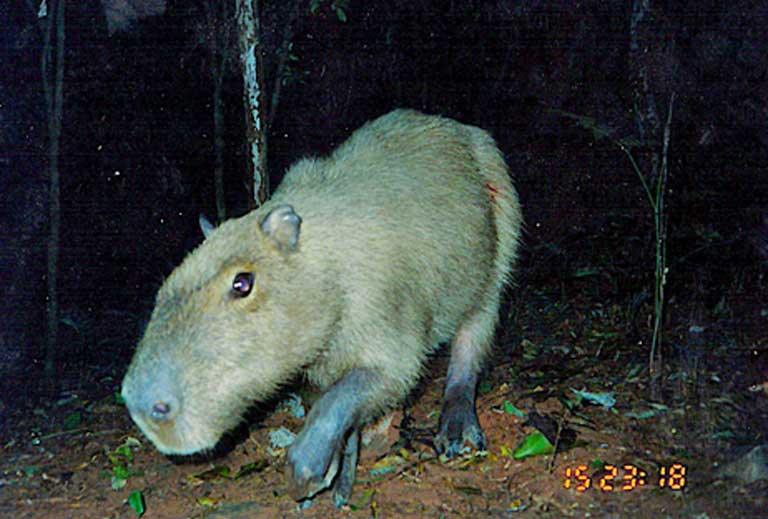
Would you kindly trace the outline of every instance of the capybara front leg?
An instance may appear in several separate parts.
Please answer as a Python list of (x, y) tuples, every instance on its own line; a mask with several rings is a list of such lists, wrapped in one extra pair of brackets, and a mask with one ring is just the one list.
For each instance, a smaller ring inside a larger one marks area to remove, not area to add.
[(360, 434), (359, 430), (356, 426), (349, 434), (342, 458), (341, 468), (337, 477), (333, 484), (333, 501), (336, 507), (340, 508), (348, 502), (351, 496), (353, 485), (355, 481), (356, 469), (358, 458)]
[(369, 369), (353, 369), (327, 391), (311, 409), (304, 427), (288, 451), (286, 465), (286, 478), (289, 494), (296, 500), (309, 498), (334, 484), (334, 503), (340, 507), (349, 499), (354, 481), (359, 440), (358, 423), (364, 411), (376, 397), (380, 378)]
[[(452, 458), (463, 452), (467, 441), (480, 450), (485, 448), (485, 437), (478, 421), (475, 406), (475, 394), (479, 365), (486, 348), (482, 342), (478, 343), (478, 336), (472, 333), (472, 326), (462, 326), (453, 341), (438, 434), (435, 439), (435, 445), (438, 452)], [(485, 337), (480, 336), (480, 341), (484, 341)]]

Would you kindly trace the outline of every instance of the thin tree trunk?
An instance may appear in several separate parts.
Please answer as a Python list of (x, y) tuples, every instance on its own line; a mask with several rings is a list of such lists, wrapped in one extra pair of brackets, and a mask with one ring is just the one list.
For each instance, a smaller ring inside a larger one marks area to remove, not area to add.
[[(65, 26), (65, 0), (58, 0), (55, 4), (55, 12), (49, 12), (44, 41), (42, 69), (48, 119), (49, 147), (48, 153), (50, 190), (49, 195), (49, 219), (50, 229), (48, 241), (47, 276), (48, 303), (47, 308), (47, 343), (44, 367), (46, 376), (51, 384), (55, 384), (58, 326), (58, 297), (57, 286), (60, 239), (60, 197), (59, 152), (63, 113)], [(53, 52), (51, 44), (51, 33), (55, 29), (55, 75), (52, 79), (49, 69)]]
[(209, 0), (203, 3), (205, 10), (210, 38), (210, 72), (214, 86), (212, 96), (212, 111), (214, 126), (213, 139), (215, 197), (218, 223), (223, 222), (226, 218), (226, 200), (224, 186), (224, 119), (223, 84), (230, 56), (230, 33), (232, 22), (230, 18), (229, 1)]
[(288, 61), (288, 57), (290, 53), (290, 49), (297, 22), (300, 16), (302, 7), (305, 0), (295, 0), (292, 7), (288, 20), (284, 29), (278, 63), (274, 73), (274, 78), (271, 98), (267, 120), (267, 128), (273, 124), (276, 114), (283, 83), (283, 78)]
[[(630, 54), (629, 52), (631, 81), (633, 85), (633, 94), (638, 132), (642, 140), (656, 144), (660, 141), (660, 125), (656, 103), (651, 83), (649, 66), (648, 53), (657, 52), (657, 48), (651, 48), (651, 39), (648, 35), (652, 33), (653, 28), (650, 27), (652, 10), (651, 0), (634, 0), (630, 22)], [(654, 173), (656, 173), (657, 164), (654, 164)], [(654, 181), (655, 177), (649, 180)]]
[(219, 223), (223, 222), (226, 218), (226, 208), (224, 186), (224, 165), (223, 110), (222, 87), (223, 77), (214, 77), (213, 108), (214, 130), (214, 170), (215, 194), (217, 213), (217, 218)]
[(263, 62), (261, 50), (261, 35), (258, 0), (237, 0), (238, 37), (240, 52), (240, 60), (244, 84), (244, 97), (246, 124), (246, 137), (248, 145), (248, 177), (253, 180), (250, 186), (253, 196), (253, 204), (258, 207), (267, 199), (269, 191), (268, 178), (266, 171), (266, 128), (262, 98), (264, 94), (263, 89)]

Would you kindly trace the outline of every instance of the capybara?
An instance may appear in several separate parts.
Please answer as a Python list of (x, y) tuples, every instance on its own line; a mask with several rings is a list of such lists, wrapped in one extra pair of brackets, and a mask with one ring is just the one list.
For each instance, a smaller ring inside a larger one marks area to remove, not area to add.
[(446, 118), (398, 109), (363, 126), (326, 158), (304, 158), (291, 167), (273, 198), (258, 209), (206, 231), (206, 239), (168, 276), (157, 295), (154, 311), (123, 382), (122, 394), (134, 421), (162, 453), (186, 455), (213, 448), (223, 434), (237, 425), (250, 405), (271, 396), (284, 384), (301, 374), (323, 392), (287, 454), (286, 479), (290, 495), (299, 501), (332, 486), (334, 502), (339, 506), (349, 499), (354, 481), (361, 426), (404, 398), (417, 382), (428, 354), (442, 343), (451, 341), (450, 359), (436, 444), (438, 451), (452, 457), (465, 449), (465, 441), (481, 449), (486, 442), (475, 412), (475, 391), (479, 369), (493, 339), (501, 293), (515, 259), (521, 223), (520, 206), (501, 153), (487, 132)]

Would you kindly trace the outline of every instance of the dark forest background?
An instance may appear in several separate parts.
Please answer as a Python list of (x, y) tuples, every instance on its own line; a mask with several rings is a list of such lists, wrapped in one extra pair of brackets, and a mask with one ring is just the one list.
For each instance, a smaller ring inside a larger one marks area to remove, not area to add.
[[(637, 321), (626, 324), (628, 344), (640, 342), (649, 333), (642, 307), (651, 303), (653, 288), (653, 220), (646, 196), (617, 139), (640, 139), (638, 98), (653, 99), (660, 119), (665, 120), (672, 92), (676, 95), (669, 139), (667, 327), (682, 323), (699, 326), (738, 322), (738, 327), (766, 328), (765, 273), (768, 251), (768, 161), (768, 5), (764, 2), (702, 0), (654, 2), (633, 51), (632, 1), (391, 1), (371, 0), (363, 2), (300, 2), (277, 106), (269, 131), (268, 164), (273, 187), (289, 165), (301, 156), (326, 153), (363, 123), (399, 106), (451, 117), (490, 130), (505, 153), (523, 201), (526, 221), (525, 254), (518, 276), (519, 293), (538, 296), (516, 304), (539, 304), (537, 287), (555, 285), (562, 298), (584, 290), (585, 279), (599, 304), (619, 301)], [(199, 212), (215, 217), (211, 60), (201, 3), (169, 0), (163, 15), (145, 18), (110, 34), (102, 5), (95, 0), (68, 2), (64, 110), (60, 156), (62, 227), (58, 282), (60, 317), (55, 385), (59, 390), (115, 389), (130, 358), (162, 279), (202, 237), (196, 225)], [(10, 0), (0, 7), (0, 418), (41, 395), (45, 349), (48, 194), (45, 109), (40, 68), (41, 36), (30, 3)], [(224, 75), (225, 185), (229, 216), (248, 211), (242, 82), (236, 60)], [(266, 2), (264, 14), (266, 85), (272, 87), (293, 2)], [(616, 132), (606, 139), (555, 109), (586, 116)], [(632, 149), (644, 169), (658, 141), (647, 141)], [(733, 300), (755, 312), (736, 316)]]

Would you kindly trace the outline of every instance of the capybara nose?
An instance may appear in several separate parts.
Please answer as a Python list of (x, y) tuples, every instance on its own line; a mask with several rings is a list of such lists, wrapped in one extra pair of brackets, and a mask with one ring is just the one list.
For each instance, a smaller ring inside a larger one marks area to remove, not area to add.
[(161, 424), (169, 421), (178, 416), (180, 407), (179, 400), (170, 394), (157, 391), (147, 391), (143, 393), (139, 393), (138, 398), (130, 398), (138, 395), (129, 395), (129, 398), (125, 398), (128, 409), (133, 416), (139, 415), (146, 420)]
[(180, 399), (176, 396), (169, 378), (161, 375), (151, 381), (141, 380), (129, 377), (123, 384), (122, 395), (132, 416), (142, 418), (146, 421), (162, 424), (171, 420), (179, 415), (181, 407)]
[(153, 404), (150, 414), (150, 417), (154, 420), (160, 422), (165, 421), (171, 416), (171, 412), (176, 408), (167, 401), (158, 401)]

